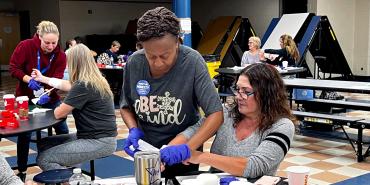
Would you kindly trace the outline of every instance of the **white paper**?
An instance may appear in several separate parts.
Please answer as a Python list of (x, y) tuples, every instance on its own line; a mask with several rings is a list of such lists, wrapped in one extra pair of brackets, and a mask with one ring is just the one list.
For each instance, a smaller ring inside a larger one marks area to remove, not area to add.
[(182, 31), (186, 34), (191, 33), (191, 19), (189, 18), (179, 18)]
[(245, 68), (246, 67), (236, 66), (232, 66), (234, 67), (229, 67), (230, 69), (237, 70), (241, 70)]
[(34, 108), (31, 113), (30, 111), (29, 114), (32, 114), (43, 113), (49, 110), (50, 110), (52, 109), (44, 108)]
[[(159, 149), (144, 141), (140, 139), (138, 142), (139, 146), (138, 150), (143, 151), (154, 151), (159, 152)], [(130, 149), (130, 150), (134, 151), (135, 150), (133, 146), (131, 144)]]

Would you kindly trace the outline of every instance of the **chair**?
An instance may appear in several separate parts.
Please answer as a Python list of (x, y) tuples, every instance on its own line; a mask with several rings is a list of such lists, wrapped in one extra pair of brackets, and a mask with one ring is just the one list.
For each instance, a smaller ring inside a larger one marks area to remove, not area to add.
[[(68, 182), (70, 177), (73, 175), (73, 168), (70, 168), (66, 169), (60, 169), (45, 171), (40, 173), (35, 176), (34, 177), (33, 179), (35, 182), (49, 184), (55, 184), (60, 185), (61, 183)], [(87, 171), (83, 170), (83, 174), (89, 175), (92, 182), (93, 181), (95, 180), (95, 164), (94, 159), (92, 160), (90, 160), (90, 171)], [(104, 158), (106, 157), (101, 157)]]
[(60, 185), (61, 183), (68, 182), (70, 177), (73, 175), (73, 169), (69, 168), (67, 169), (60, 169), (45, 171), (36, 175), (33, 179), (34, 181), (39, 183), (43, 183), (47, 185), (49, 184), (53, 184)]
[[(89, 172), (84, 170), (83, 169), (83, 173), (90, 176), (91, 181), (94, 181), (95, 179), (95, 164), (94, 159), (92, 160), (90, 160), (90, 170)], [(106, 157), (101, 157), (104, 158)]]

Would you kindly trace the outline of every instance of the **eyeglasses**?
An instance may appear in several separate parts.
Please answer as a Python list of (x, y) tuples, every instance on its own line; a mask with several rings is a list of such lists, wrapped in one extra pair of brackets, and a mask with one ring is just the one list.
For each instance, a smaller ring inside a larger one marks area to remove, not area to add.
[(248, 99), (248, 97), (254, 94), (253, 90), (252, 92), (247, 91), (236, 86), (233, 86), (229, 88), (231, 89), (231, 90), (235, 96), (239, 95), (240, 96), (244, 99)]

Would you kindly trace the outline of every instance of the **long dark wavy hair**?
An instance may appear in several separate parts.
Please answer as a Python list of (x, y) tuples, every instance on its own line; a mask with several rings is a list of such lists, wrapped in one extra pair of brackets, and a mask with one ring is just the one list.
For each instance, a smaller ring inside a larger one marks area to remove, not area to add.
[(178, 19), (175, 14), (166, 8), (164, 7), (158, 7), (147, 11), (138, 21), (137, 26), (137, 37), (138, 41), (143, 42), (149, 40), (153, 38), (160, 38), (166, 35), (167, 34), (171, 34), (174, 36), (178, 37), (180, 33), (180, 23)]
[(298, 61), (298, 60), (300, 56), (299, 57), (299, 52), (297, 47), (293, 39), (290, 35), (284, 34), (280, 36), (280, 39), (282, 39), (284, 49), (285, 47), (287, 51), (290, 56), (296, 61)]
[[(260, 114), (258, 119), (259, 123), (258, 129), (261, 133), (272, 126), (273, 123), (282, 118), (287, 118), (296, 123), (296, 118), (292, 114), (289, 105), (284, 83), (280, 75), (276, 69), (272, 65), (260, 63), (256, 63), (251, 65), (250, 65), (243, 69), (238, 77), (243, 76), (247, 77), (254, 91), (254, 95), (258, 105)], [(234, 122), (234, 128), (245, 116), (240, 113), (236, 102), (234, 108), (230, 110), (230, 114), (233, 118)]]

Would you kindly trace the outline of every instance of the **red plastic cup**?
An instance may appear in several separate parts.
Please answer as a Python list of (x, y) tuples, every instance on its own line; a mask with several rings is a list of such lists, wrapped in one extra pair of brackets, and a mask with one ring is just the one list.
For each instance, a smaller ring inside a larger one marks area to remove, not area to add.
[(12, 94), (6, 94), (3, 96), (4, 102), (4, 104), (5, 110), (9, 110), (10, 111), (14, 110), (15, 100), (15, 96)]
[(20, 96), (16, 98), (17, 104), (18, 104), (18, 108), (19, 118), (22, 120), (27, 120), (28, 118), (29, 105), (28, 104), (29, 98), (26, 96)]

